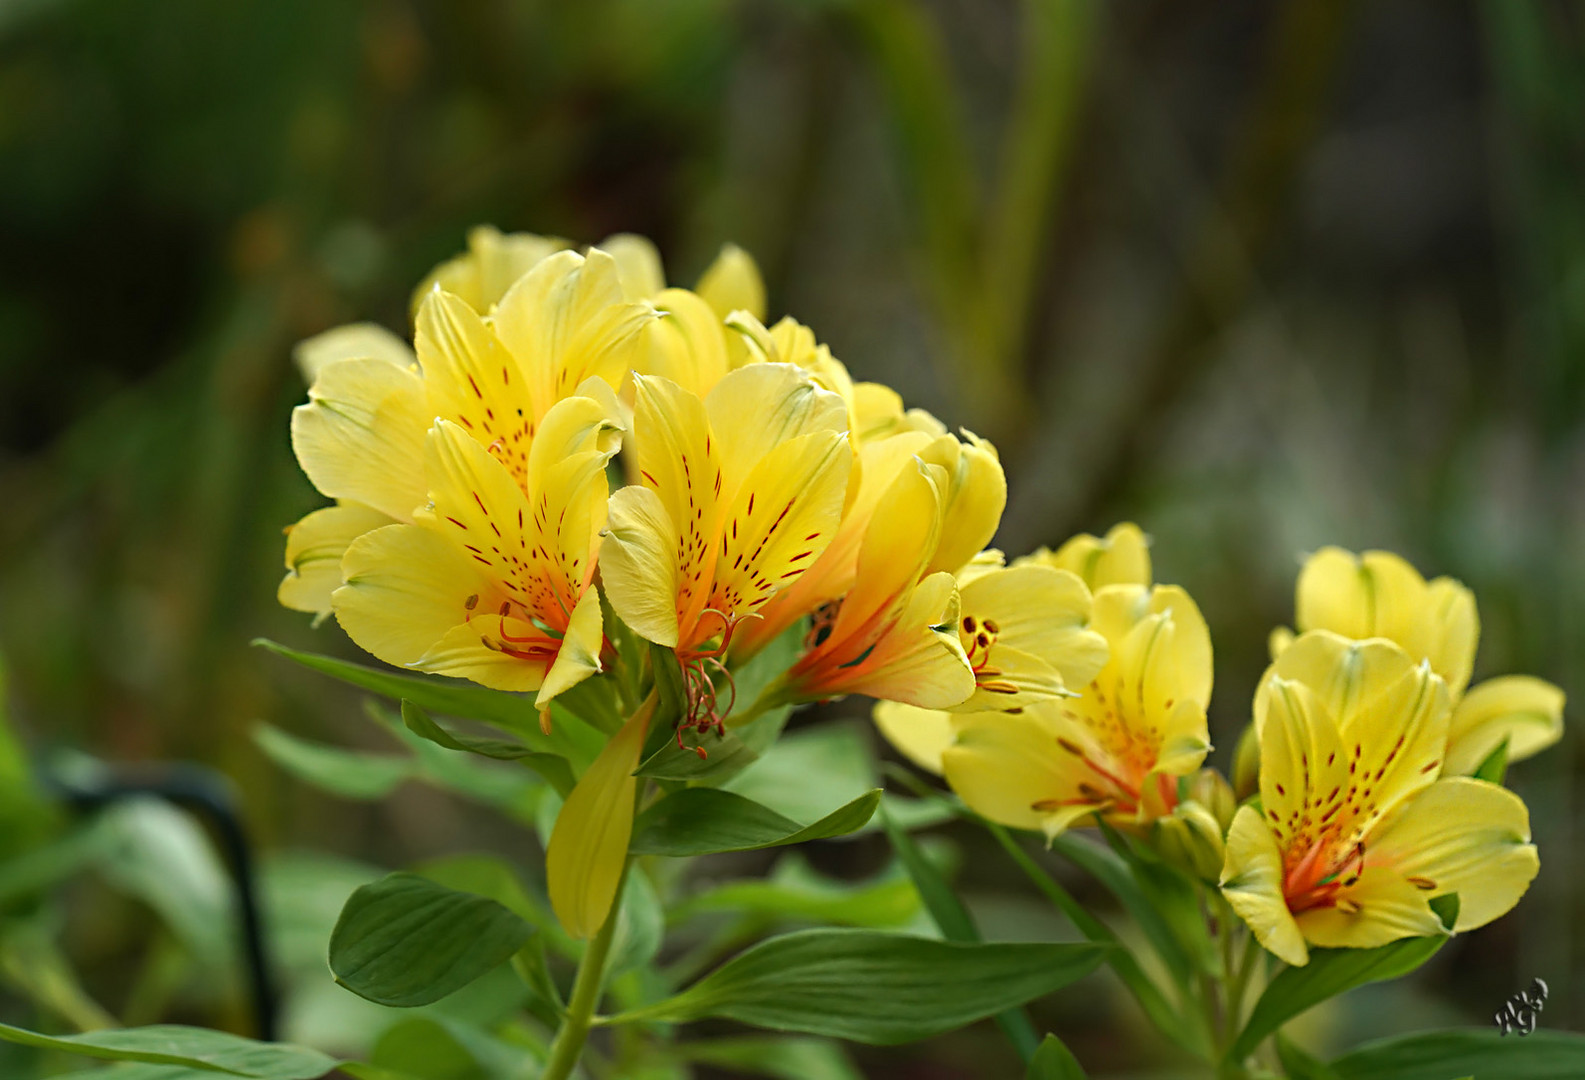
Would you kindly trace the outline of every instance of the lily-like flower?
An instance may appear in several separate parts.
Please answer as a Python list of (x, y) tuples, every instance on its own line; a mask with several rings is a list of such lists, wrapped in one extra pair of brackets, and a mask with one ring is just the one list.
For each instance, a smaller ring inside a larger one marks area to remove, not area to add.
[[(1328, 546), (1307, 559), (1297, 585), (1296, 622), (1299, 633), (1322, 628), (1353, 639), (1380, 637), (1393, 641), (1415, 659), (1424, 659), (1446, 683), (1453, 708), (1443, 772), (1470, 775), (1506, 741), (1508, 762), (1528, 758), (1561, 739), (1565, 696), (1557, 686), (1535, 677), (1516, 675), (1493, 678), (1469, 688), (1479, 636), (1479, 623), (1474, 596), (1462, 583), (1446, 576), (1427, 582), (1414, 567), (1395, 554), (1377, 550), (1358, 555)], [(1294, 636), (1281, 628), (1272, 634), (1272, 656), (1278, 656)]]
[(739, 624), (814, 565), (831, 541), (839, 523), (852, 462), (847, 433), (847, 412), (840, 397), (821, 389), (798, 368), (788, 364), (753, 364), (725, 375), (703, 400), (675, 383), (656, 376), (637, 375), (632, 447), (641, 481), (612, 495), (610, 523), (601, 553), (602, 577), (613, 610), (641, 637), (676, 650), (684, 665), (722, 655)]
[(1351, 640), (1326, 631), (1313, 631), (1298, 638), (1272, 665), (1256, 690), (1255, 725), (1261, 744), (1260, 804), (1241, 807), (1228, 831), (1222, 893), (1265, 948), (1292, 965), (1306, 964), (1310, 946), (1372, 948), (1401, 938), (1445, 932), (1429, 901), (1454, 892), (1459, 898), (1456, 932), (1483, 926), (1513, 908), (1539, 869), (1525, 805), (1516, 795), (1492, 783), (1445, 774), (1451, 700), (1446, 683), (1427, 665), (1386, 639)]
[(1109, 656), (1104, 667), (1076, 697), (1034, 702), (1019, 712), (979, 712), (952, 716), (954, 742), (940, 755), (945, 779), (970, 807), (996, 822), (1055, 835), (1092, 814), (1100, 814), (1118, 825), (1141, 826), (1174, 809), (1177, 778), (1197, 771), (1209, 749), (1206, 714), (1212, 683), (1211, 644), (1205, 622), (1189, 594), (1174, 586), (1111, 585), (1095, 592), (1090, 627), (1109, 644)]
[(342, 358), (322, 364), (306, 405), (293, 414), (293, 445), (314, 486), (343, 504), (308, 516), (288, 533), (289, 562), (296, 556), (298, 584), (281, 589), (293, 606), (331, 607), (353, 640), (386, 662), (466, 678), (503, 689), (540, 689), (540, 704), (597, 669), (602, 635), (598, 598), (590, 587), (608, 493), (602, 467), (618, 447), (620, 421), (614, 388), (625, 376), (653, 309), (624, 300), (611, 257), (594, 250), (587, 258), (566, 251), (542, 260), (515, 283), (487, 318), (457, 295), (433, 288), (419, 309), (415, 364), (403, 366), (392, 356)]

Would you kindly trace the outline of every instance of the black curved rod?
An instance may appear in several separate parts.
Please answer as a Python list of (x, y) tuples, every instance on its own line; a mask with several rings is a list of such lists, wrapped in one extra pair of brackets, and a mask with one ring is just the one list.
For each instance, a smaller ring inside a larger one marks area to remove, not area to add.
[(52, 776), (48, 779), (70, 805), (84, 811), (96, 810), (125, 799), (137, 797), (158, 797), (206, 820), (212, 827), (232, 874), (239, 919), (239, 931), (253, 1006), (257, 1037), (268, 1042), (277, 1038), (277, 997), (266, 953), (252, 851), (242, 820), (236, 790), (228, 778), (215, 770), (191, 762), (150, 765), (111, 765), (89, 778)]

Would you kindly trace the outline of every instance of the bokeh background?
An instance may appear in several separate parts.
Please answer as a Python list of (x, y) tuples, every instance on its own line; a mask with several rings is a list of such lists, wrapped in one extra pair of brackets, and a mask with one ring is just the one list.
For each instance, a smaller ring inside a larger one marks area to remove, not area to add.
[[(8, 0), (0, 8), (0, 648), (8, 678), (4, 702), (33, 762), (198, 760), (234, 778), (261, 850), (299, 853), (275, 884), (477, 846), (521, 847), (522, 839), (461, 799), (411, 784), (376, 803), (317, 794), (267, 761), (251, 737), (257, 720), (347, 747), (382, 745), (352, 696), (248, 646), (255, 635), (351, 656), (334, 623), (317, 629), (275, 605), (284, 526), (320, 502), (291, 459), (286, 417), (306, 393), (289, 355), (296, 340), (354, 318), (405, 330), (408, 290), (479, 221), (591, 242), (619, 230), (653, 236), (674, 282), (690, 283), (728, 239), (753, 252), (768, 279), (772, 312), (805, 320), (852, 370), (998, 442), (1013, 492), (998, 543), (1013, 553), (1132, 518), (1152, 533), (1159, 578), (1185, 585), (1205, 609), (1217, 649), (1212, 731), (1226, 765), (1275, 625), (1290, 621), (1299, 556), (1324, 543), (1389, 548), (1475, 589), (1484, 628), (1476, 674), (1535, 673), (1585, 697), (1585, 11), (1566, 3), (1297, 0), (1206, 5), (1058, 0), (346, 0)], [(202, 939), (204, 868), (182, 889), (163, 863), (136, 889), (102, 867), (61, 885), (62, 904), (0, 942), (0, 1015), (29, 1017), (19, 992), (79, 972), (61, 1007), (247, 1027), (227, 942)], [(1479, 1022), (1537, 975), (1551, 984), (1543, 1025), (1584, 1024), (1578, 713), (1562, 746), (1510, 774), (1530, 805), (1543, 871), (1517, 915), (1455, 942), (1409, 983), (1364, 991), (1310, 1025), (1320, 1047), (1441, 1022)], [(1040, 1013), (1100, 1075), (1150, 1067), (1151, 1044), (1110, 997), (1081, 991)], [(963, 833), (960, 884), (993, 937), (1049, 932), (1031, 892), (982, 839)], [(870, 1077), (1011, 1076), (993, 1027), (857, 1058)], [(880, 857), (861, 845), (829, 861), (860, 870)]]

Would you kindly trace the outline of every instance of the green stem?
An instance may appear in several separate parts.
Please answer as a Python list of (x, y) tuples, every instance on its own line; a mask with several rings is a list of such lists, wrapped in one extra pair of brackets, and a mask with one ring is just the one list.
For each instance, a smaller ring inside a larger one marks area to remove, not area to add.
[(605, 921), (587, 947), (578, 967), (566, 1015), (552, 1045), (549, 1059), (540, 1080), (564, 1080), (571, 1075), (581, 1056), (601, 994), (605, 976), (605, 970), (619, 917), (627, 869), (625, 865), (612, 907)]

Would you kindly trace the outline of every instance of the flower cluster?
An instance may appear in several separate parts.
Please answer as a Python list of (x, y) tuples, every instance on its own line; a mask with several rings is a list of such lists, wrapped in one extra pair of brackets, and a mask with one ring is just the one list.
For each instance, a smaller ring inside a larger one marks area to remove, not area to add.
[[(1494, 679), (1467, 691), (1478, 631), (1470, 592), (1447, 578), (1428, 583), (1396, 556), (1325, 549), (1308, 560), (1298, 583), (1297, 632), (1279, 631), (1253, 706), (1259, 786), (1237, 807), (1232, 786), (1205, 765), (1213, 665), (1210, 635), (1196, 602), (1180, 587), (1155, 582), (1146, 536), (1131, 523), (1010, 560), (992, 546), (1008, 492), (995, 447), (967, 431), (956, 434), (882, 385), (857, 382), (809, 329), (790, 318), (765, 326), (765, 292), (752, 259), (729, 246), (693, 290), (668, 286), (652, 245), (625, 235), (578, 253), (565, 241), (479, 229), (465, 254), (435, 269), (413, 300), (413, 345), (371, 326), (345, 327), (305, 343), (298, 356), (313, 386), (292, 420), (293, 447), (308, 478), (337, 505), (312, 512), (288, 531), (283, 604), (335, 619), (358, 645), (390, 664), (535, 695), (545, 725), (550, 701), (617, 663), (616, 625), (674, 656), (685, 700), (670, 721), (698, 748), (776, 707), (861, 693), (876, 699), (875, 723), (903, 755), (942, 778), (975, 814), (1052, 838), (1071, 827), (1107, 823), (1219, 890), (1269, 951), (1302, 965), (1311, 946), (1368, 946), (1440, 930), (1431, 899), (1458, 893), (1457, 929), (1479, 926), (1512, 908), (1537, 870), (1524, 803), (1494, 780), (1492, 760), (1517, 761), (1558, 739), (1562, 693), (1535, 678)], [(656, 707), (653, 693), (614, 737), (569, 798), (550, 851), (551, 894), (570, 929), (585, 935), (605, 917), (627, 846), (627, 825), (576, 830), (615, 805), (631, 824), (635, 766)], [(742, 666), (777, 641), (792, 641), (792, 658), (752, 704), (725, 692)], [(602, 881), (562, 904), (557, 876)], [(569, 849), (611, 849), (603, 870)]]

